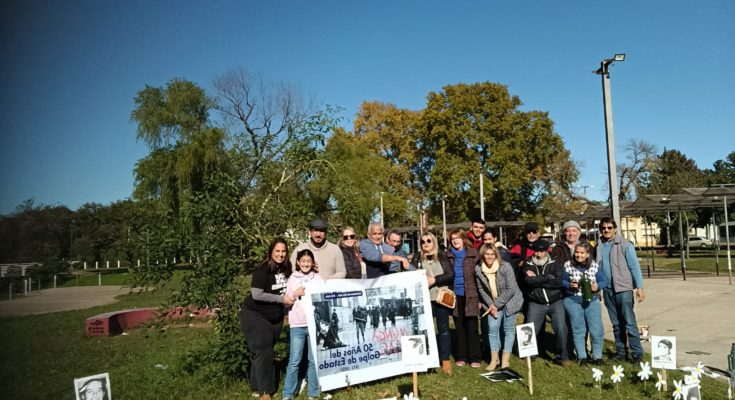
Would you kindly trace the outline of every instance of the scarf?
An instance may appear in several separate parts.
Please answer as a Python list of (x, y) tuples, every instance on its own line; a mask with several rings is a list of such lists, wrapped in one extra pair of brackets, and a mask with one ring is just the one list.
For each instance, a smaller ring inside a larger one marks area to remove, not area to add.
[(491, 267), (487, 267), (486, 263), (483, 261), (481, 265), (482, 272), (486, 275), (491, 291), (492, 300), (496, 300), (498, 296), (497, 283), (497, 272), (499, 269), (499, 262), (496, 258)]

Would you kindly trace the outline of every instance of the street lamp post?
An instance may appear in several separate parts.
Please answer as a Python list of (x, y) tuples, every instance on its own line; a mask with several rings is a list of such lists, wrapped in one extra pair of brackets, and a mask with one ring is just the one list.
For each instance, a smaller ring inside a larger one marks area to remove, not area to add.
[(383, 196), (384, 192), (380, 192), (380, 221), (381, 225), (385, 226), (384, 223), (384, 219), (383, 200)]
[(447, 196), (445, 195), (443, 196), (442, 197), (442, 205), (443, 225), (443, 237), (444, 247), (446, 250), (447, 246), (447, 240), (446, 219), (446, 210), (445, 203)]
[(609, 67), (613, 62), (625, 60), (625, 54), (616, 54), (613, 58), (601, 60), (600, 68), (594, 73), (601, 75), (602, 81), (603, 101), (605, 125), (607, 150), (610, 197), (610, 201), (613, 219), (620, 224), (620, 214), (617, 181), (615, 150), (610, 89)]

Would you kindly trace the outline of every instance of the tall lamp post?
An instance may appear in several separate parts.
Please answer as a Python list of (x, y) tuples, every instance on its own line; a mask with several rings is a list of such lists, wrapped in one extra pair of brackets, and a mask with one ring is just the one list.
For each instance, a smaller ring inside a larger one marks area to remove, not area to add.
[(610, 201), (612, 212), (612, 217), (617, 223), (621, 223), (620, 215), (617, 180), (615, 150), (612, 115), (610, 88), (609, 66), (616, 61), (624, 61), (626, 54), (616, 54), (613, 58), (601, 60), (600, 68), (593, 72), (601, 76), (602, 83), (604, 114), (606, 137), (608, 166), (610, 197)]
[(444, 247), (446, 250), (447, 246), (447, 239), (446, 218), (446, 205), (445, 205), (447, 197), (448, 196), (444, 195), (442, 197), (442, 209), (443, 229), (443, 237)]

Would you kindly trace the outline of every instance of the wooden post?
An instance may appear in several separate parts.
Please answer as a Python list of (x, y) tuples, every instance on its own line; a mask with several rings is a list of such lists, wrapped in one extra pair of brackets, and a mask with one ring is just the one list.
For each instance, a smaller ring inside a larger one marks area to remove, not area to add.
[(664, 382), (663, 392), (667, 392), (667, 379), (668, 381), (666, 369), (662, 369), (662, 375)]
[(413, 391), (414, 397), (418, 397), (418, 386), (417, 373), (415, 370), (413, 373)]
[(98, 286), (101, 286), (102, 282), (101, 275), (101, 273), (98, 273)]
[(56, 288), (57, 286), (57, 276), (58, 275), (54, 274), (53, 281), (53, 288)]
[(531, 357), (529, 356), (530, 357), (526, 357), (527, 362), (528, 376), (529, 393), (533, 396), (533, 385), (532, 370)]

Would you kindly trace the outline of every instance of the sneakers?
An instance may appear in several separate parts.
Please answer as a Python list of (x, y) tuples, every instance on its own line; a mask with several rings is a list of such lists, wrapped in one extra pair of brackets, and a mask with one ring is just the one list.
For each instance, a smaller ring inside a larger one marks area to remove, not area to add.
[(604, 364), (603, 360), (601, 359), (594, 359), (590, 361), (590, 364), (597, 366), (603, 366)]
[(615, 362), (619, 362), (626, 361), (626, 356), (624, 355), (618, 354), (613, 355), (615, 356), (609, 357), (609, 360)]

